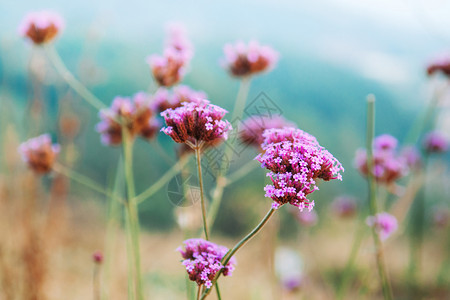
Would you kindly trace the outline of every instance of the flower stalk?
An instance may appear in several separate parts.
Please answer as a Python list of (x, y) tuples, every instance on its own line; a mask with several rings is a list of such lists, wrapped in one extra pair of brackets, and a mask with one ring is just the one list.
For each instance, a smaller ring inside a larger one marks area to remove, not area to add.
[(209, 233), (206, 214), (206, 205), (204, 197), (204, 190), (202, 174), (201, 161), (201, 149), (203, 145), (204, 144), (200, 141), (196, 141), (194, 149), (195, 151), (197, 167), (197, 172), (198, 174), (200, 191), (201, 203), (202, 214), (203, 226), (205, 237), (206, 240), (209, 241)]

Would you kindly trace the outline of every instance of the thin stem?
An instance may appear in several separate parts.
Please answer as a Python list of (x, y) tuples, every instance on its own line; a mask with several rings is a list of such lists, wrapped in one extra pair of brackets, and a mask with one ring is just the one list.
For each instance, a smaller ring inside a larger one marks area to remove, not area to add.
[(230, 174), (227, 179), (226, 182), (226, 186), (230, 185), (231, 184), (240, 179), (261, 165), (252, 160), (251, 160), (245, 164), (240, 168), (236, 171)]
[(198, 288), (197, 292), (197, 296), (196, 299), (199, 300), (200, 298), (202, 285), (199, 285)]
[[(228, 251), (226, 255), (222, 258), (221, 265), (226, 266), (235, 253), (243, 246), (261, 230), (264, 225), (265, 225), (276, 210), (273, 208), (271, 208), (259, 224), (248, 234), (240, 241), (234, 246), (232, 250)], [(216, 283), (222, 273), (224, 268), (223, 268), (217, 272), (213, 281), (214, 285)], [(202, 300), (206, 298), (208, 296), (212, 289), (206, 289), (201, 298)]]
[(124, 164), (125, 178), (127, 189), (127, 202), (125, 206), (129, 219), (130, 226), (129, 227), (132, 244), (132, 248), (134, 264), (136, 294), (138, 300), (143, 300), (142, 280), (141, 276), (140, 255), (139, 232), (140, 232), (139, 225), (139, 219), (136, 201), (135, 200), (135, 194), (133, 170), (133, 138), (124, 126), (122, 130), (123, 136)]
[(147, 189), (139, 195), (135, 197), (135, 201), (138, 205), (144, 201), (149, 198), (154, 194), (160, 189), (170, 180), (177, 174), (178, 174), (188, 161), (188, 157), (186, 156), (184, 157), (183, 157), (175, 164), (157, 181)]
[[(375, 98), (372, 94), (367, 97), (367, 138), (366, 142), (367, 154), (368, 179), (369, 191), (369, 204), (370, 214), (374, 216), (377, 212), (376, 193), (376, 182), (372, 171), (373, 169), (373, 155), (372, 146), (375, 128)], [(377, 267), (382, 287), (384, 298), (389, 300), (393, 298), (391, 288), (388, 279), (384, 264), (384, 260), (382, 246), (381, 242), (374, 226), (373, 225), (372, 231), (376, 252), (376, 257)]]
[(94, 95), (78, 80), (74, 76), (67, 68), (53, 45), (45, 45), (45, 49), (49, 58), (52, 62), (58, 72), (68, 85), (83, 98), (91, 105), (98, 110), (100, 110), (106, 107), (101, 100)]
[(216, 291), (217, 292), (217, 296), (218, 300), (219, 300), (223, 299), (221, 297), (220, 288), (219, 290), (219, 285), (216, 281), (215, 285)]
[(96, 300), (101, 300), (101, 296), (100, 277), (100, 266), (96, 264), (94, 267), (93, 278), (93, 299)]
[[(210, 227), (212, 228), (214, 224), (222, 198), (224, 189), (226, 185), (226, 177), (229, 167), (228, 162), (230, 161), (233, 151), (234, 145), (227, 145), (224, 151), (224, 160), (223, 158), (219, 174), (218, 173), (216, 187), (213, 193), (213, 196), (208, 214), (209, 218), (208, 222)], [(233, 123), (240, 122), (242, 115), (244, 110), (250, 87), (251, 77), (244, 77), (241, 81), (238, 93), (236, 99), (232, 116), (232, 122), (236, 127), (240, 125)]]
[(206, 214), (206, 206), (204, 196), (204, 191), (202, 174), (201, 161), (201, 144), (197, 140), (195, 150), (197, 166), (197, 170), (199, 181), (200, 189), (201, 203), (203, 226), (206, 241), (207, 240), (209, 240), (209, 234), (207, 221)]

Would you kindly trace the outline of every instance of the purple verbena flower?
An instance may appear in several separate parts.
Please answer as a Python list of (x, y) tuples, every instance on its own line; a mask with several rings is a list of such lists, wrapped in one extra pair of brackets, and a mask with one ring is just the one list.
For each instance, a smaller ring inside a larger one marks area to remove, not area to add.
[(26, 15), (19, 26), (18, 31), (21, 36), (30, 39), (34, 44), (38, 45), (43, 44), (49, 42), (55, 38), (57, 34), (63, 30), (64, 26), (64, 22), (62, 17), (57, 13), (50, 11), (37, 11), (35, 12), (31, 12)]
[(183, 102), (181, 107), (178, 107), (174, 109), (168, 109), (161, 113), (165, 120), (167, 126), (162, 128), (161, 131), (170, 136), (175, 142), (180, 143), (194, 144), (200, 142), (212, 143), (216, 141), (226, 140), (228, 136), (228, 131), (232, 129), (231, 125), (227, 120), (222, 120), (227, 111), (224, 109), (218, 106), (211, 104), (206, 100), (195, 102)]
[(423, 142), (424, 149), (429, 153), (439, 153), (447, 151), (449, 144), (447, 137), (441, 132), (437, 131), (432, 131), (427, 134), (424, 139)]
[(318, 144), (317, 140), (312, 136), (298, 129), (292, 128), (285, 128), (281, 129), (269, 129), (264, 132), (265, 140), (262, 145), (263, 153), (258, 155), (255, 159), (259, 161), (262, 167), (271, 171), (266, 175), (271, 178), (272, 184), (265, 187), (266, 194), (265, 196), (274, 200), (272, 207), (276, 209), (282, 205), (288, 203), (297, 207), (301, 210), (307, 208), (310, 212), (314, 206), (314, 201), (306, 199), (306, 196), (319, 189), (316, 185), (316, 180), (321, 179), (327, 181), (334, 179), (342, 179), (341, 171), (345, 171), (339, 161), (329, 152)]
[(396, 138), (391, 135), (387, 134), (383, 134), (383, 135), (378, 136), (374, 139), (373, 144), (374, 151), (375, 150), (386, 150), (388, 151), (395, 150), (397, 146), (398, 142)]
[(353, 197), (347, 196), (342, 196), (335, 198), (332, 204), (332, 209), (334, 213), (338, 216), (342, 218), (346, 218), (354, 216), (356, 213), (357, 205), (356, 201)]
[(404, 159), (409, 169), (415, 169), (421, 166), (422, 162), (421, 161), (421, 156), (419, 151), (415, 146), (409, 145), (404, 147), (403, 147), (400, 153), (400, 154)]
[(253, 147), (260, 148), (262, 143), (264, 142), (264, 138), (263, 134), (266, 129), (273, 129), (271, 128), (279, 129), (285, 127), (291, 127), (296, 125), (280, 116), (271, 116), (273, 117), (265, 116), (252, 116), (243, 122), (242, 127), (239, 133), (242, 142)]
[(384, 241), (385, 240), (393, 233), (398, 229), (397, 219), (393, 216), (385, 212), (383, 212), (375, 215), (376, 216), (371, 216), (367, 217), (366, 222), (366, 224), (370, 227), (374, 227), (379, 236), (380, 240)]
[(170, 108), (174, 109), (181, 106), (181, 103), (186, 102), (198, 102), (202, 100), (207, 98), (206, 92), (201, 91), (197, 91), (192, 89), (186, 85), (179, 85), (170, 90), (163, 88), (158, 89), (154, 96), (153, 107), (155, 111), (161, 112), (165, 110)]
[(189, 239), (184, 242), (185, 247), (184, 251), (181, 247), (177, 249), (184, 259), (182, 263), (185, 267), (189, 276), (189, 279), (196, 282), (198, 286), (204, 285), (208, 288), (212, 287), (212, 282), (217, 272), (223, 269), (222, 274), (225, 276), (231, 276), (237, 262), (233, 256), (225, 267), (221, 262), (222, 259), (228, 251), (227, 248), (202, 239)]
[(251, 41), (247, 45), (242, 42), (239, 42), (234, 45), (230, 44), (226, 44), (224, 48), (225, 59), (223, 63), (224, 68), (228, 70), (231, 75), (238, 77), (248, 76), (273, 69), (278, 60), (278, 53), (270, 47), (266, 46), (261, 46), (257, 41)]
[(56, 158), (60, 151), (60, 147), (59, 144), (52, 144), (51, 140), (51, 136), (48, 134), (43, 134), (43, 135), (30, 139), (20, 145), (18, 149), (23, 161), (27, 163), (28, 167), (38, 174), (44, 174), (50, 172), (55, 162)]

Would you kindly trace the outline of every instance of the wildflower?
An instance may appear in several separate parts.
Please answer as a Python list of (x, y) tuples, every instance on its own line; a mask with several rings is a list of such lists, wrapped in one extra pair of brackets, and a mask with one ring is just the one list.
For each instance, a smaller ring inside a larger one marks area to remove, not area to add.
[(181, 103), (186, 102), (197, 102), (203, 99), (206, 99), (207, 97), (206, 93), (202, 91), (197, 91), (192, 89), (186, 85), (179, 85), (173, 88), (172, 92), (164, 88), (158, 89), (154, 96), (153, 106), (155, 111), (161, 112), (167, 109), (171, 108), (173, 109), (181, 106)]
[(432, 131), (427, 134), (424, 139), (423, 144), (425, 150), (429, 153), (439, 153), (447, 151), (448, 147), (448, 141), (447, 139), (441, 132), (437, 131)]
[(346, 218), (354, 216), (356, 213), (357, 206), (356, 201), (353, 197), (347, 196), (342, 196), (335, 198), (335, 199), (332, 204), (332, 209), (336, 215), (342, 218)]
[(97, 264), (101, 264), (103, 261), (103, 255), (101, 251), (95, 251), (92, 256), (93, 261)]
[(398, 227), (397, 220), (395, 217), (385, 212), (383, 212), (375, 215), (376, 216), (371, 216), (367, 217), (366, 222), (366, 224), (370, 227), (374, 227), (379, 236), (382, 241), (386, 240), (390, 235), (396, 231)]
[(421, 166), (421, 157), (419, 151), (415, 146), (410, 145), (402, 148), (400, 154), (404, 159), (408, 168), (412, 169), (416, 169)]
[[(388, 185), (407, 174), (408, 170), (408, 166), (404, 157), (396, 152), (396, 139), (387, 135), (377, 137), (374, 141), (373, 150), (373, 169), (372, 173), (377, 182)], [(362, 175), (367, 176), (368, 172), (367, 159), (367, 154), (365, 149), (358, 149), (355, 156), (355, 166)]]
[(295, 126), (295, 124), (286, 120), (280, 116), (269, 117), (265, 116), (253, 116), (242, 123), (242, 129), (239, 134), (242, 142), (248, 145), (259, 148), (264, 141), (263, 132), (267, 129), (288, 127)]
[(201, 239), (189, 239), (184, 241), (185, 249), (184, 251), (181, 247), (177, 249), (181, 254), (184, 259), (182, 263), (185, 267), (188, 273), (190, 281), (195, 281), (199, 286), (204, 284), (206, 288), (210, 288), (212, 286), (212, 282), (217, 272), (223, 269), (222, 274), (225, 276), (231, 276), (236, 264), (236, 261), (234, 257), (230, 259), (226, 266), (223, 266), (221, 262), (222, 259), (228, 251), (226, 247), (217, 245), (211, 242)]
[(22, 160), (35, 172), (39, 174), (44, 174), (50, 172), (55, 162), (56, 158), (60, 151), (60, 145), (51, 143), (51, 138), (49, 134), (43, 134), (43, 135), (30, 139), (19, 146), (18, 150), (22, 157)]
[(166, 28), (168, 35), (166, 42), (166, 48), (172, 48), (184, 54), (187, 58), (191, 59), (193, 52), (193, 48), (192, 44), (187, 37), (186, 30), (182, 24), (178, 23), (169, 23)]
[(39, 45), (45, 43), (49, 42), (55, 38), (57, 34), (63, 30), (64, 26), (64, 22), (61, 16), (55, 12), (47, 11), (37, 11), (35, 12), (31, 12), (26, 15), (19, 26), (18, 30), (20, 35), (29, 39), (35, 44)]
[(443, 73), (445, 76), (450, 77), (450, 57), (447, 53), (446, 55), (442, 55), (438, 57), (427, 66), (427, 74), (430, 76), (436, 73)]
[(268, 46), (261, 46), (257, 41), (251, 41), (246, 46), (243, 42), (239, 42), (234, 45), (229, 44), (225, 45), (224, 49), (225, 59), (223, 63), (225, 69), (229, 71), (231, 75), (238, 77), (247, 76), (270, 70), (274, 67), (278, 59), (278, 53)]
[(209, 143), (219, 140), (226, 140), (228, 136), (228, 131), (232, 129), (231, 124), (227, 121), (222, 119), (227, 112), (227, 111), (218, 106), (210, 104), (206, 99), (198, 102), (183, 102), (181, 107), (173, 109), (168, 109), (161, 113), (165, 120), (167, 126), (162, 128), (161, 131), (170, 136), (176, 143), (185, 143), (192, 147), (195, 144), (200, 142)]
[(318, 220), (318, 216), (316, 212), (314, 210), (308, 211), (301, 211), (297, 209), (295, 210), (291, 210), (291, 211), (294, 215), (297, 221), (302, 225), (307, 227), (311, 227), (317, 224)]
[(119, 120), (125, 123), (125, 125), (131, 136), (140, 135), (146, 139), (150, 139), (154, 137), (158, 131), (159, 127), (159, 123), (153, 117), (153, 112), (150, 108), (149, 101), (149, 95), (141, 92), (134, 95), (133, 98), (127, 97), (115, 97), (112, 103), (111, 108), (100, 111), (99, 115), (102, 120), (101, 122), (97, 124), (96, 129), (101, 135), (102, 142), (106, 145), (119, 145), (122, 141), (122, 125), (117, 121)]
[(314, 201), (306, 199), (306, 196), (319, 189), (316, 185), (316, 180), (321, 179), (327, 181), (334, 179), (342, 179), (341, 171), (345, 171), (339, 161), (329, 152), (325, 148), (321, 147), (315, 138), (307, 133), (295, 128), (284, 128), (282, 129), (268, 129), (263, 133), (265, 140), (262, 146), (264, 153), (258, 155), (255, 159), (261, 163), (261, 167), (268, 169), (270, 172), (266, 175), (271, 178), (272, 184), (265, 187), (266, 192), (265, 196), (274, 200), (272, 206), (275, 210), (282, 205), (288, 203), (297, 207), (302, 211), (306, 208), (310, 211), (314, 208)]

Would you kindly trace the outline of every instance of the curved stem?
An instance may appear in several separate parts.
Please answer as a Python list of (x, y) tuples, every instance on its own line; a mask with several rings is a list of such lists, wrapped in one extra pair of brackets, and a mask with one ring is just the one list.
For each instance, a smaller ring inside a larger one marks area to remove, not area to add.
[(53, 45), (46, 45), (45, 49), (49, 58), (52, 62), (58, 72), (68, 85), (83, 98), (91, 105), (98, 110), (100, 110), (106, 107), (101, 100), (94, 95), (78, 80), (74, 76), (67, 68)]
[[(259, 224), (248, 234), (240, 241), (234, 246), (232, 250), (228, 251), (224, 257), (222, 258), (221, 265), (226, 266), (235, 253), (243, 246), (261, 230), (264, 225), (265, 225), (276, 210), (273, 208), (271, 208)], [(217, 272), (213, 281), (214, 285), (216, 283), (223, 271), (223, 267), (221, 270)], [(201, 298), (202, 300), (206, 298), (208, 296), (212, 289), (206, 289)]]
[(197, 170), (199, 181), (200, 189), (201, 203), (202, 215), (203, 223), (203, 227), (205, 235), (205, 239), (209, 241), (209, 234), (207, 221), (206, 214), (206, 206), (204, 196), (204, 191), (202, 174), (201, 161), (201, 144), (197, 141), (195, 145), (195, 151), (197, 166)]
[[(373, 169), (373, 153), (372, 146), (375, 128), (375, 98), (372, 94), (367, 97), (367, 138), (366, 142), (367, 154), (368, 179), (369, 191), (369, 204), (370, 214), (374, 216), (377, 212), (376, 193), (376, 182), (372, 171)], [(382, 287), (384, 298), (389, 300), (392, 299), (392, 293), (385, 268), (384, 263), (384, 259), (382, 245), (375, 227), (373, 225), (372, 230), (373, 238), (376, 250), (376, 257), (377, 267)]]

